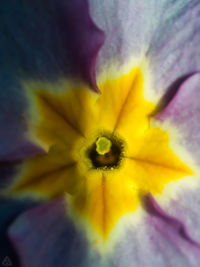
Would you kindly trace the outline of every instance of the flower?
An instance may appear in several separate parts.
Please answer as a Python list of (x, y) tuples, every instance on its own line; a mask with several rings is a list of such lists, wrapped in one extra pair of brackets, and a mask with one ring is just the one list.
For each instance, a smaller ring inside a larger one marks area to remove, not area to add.
[[(13, 257), (9, 241), (13, 245), (22, 266), (182, 266), (199, 266), (199, 215), (198, 210), (199, 166), (199, 126), (198, 122), (199, 106), (199, 73), (194, 74), (199, 68), (198, 52), (199, 36), (196, 32), (199, 26), (199, 5), (197, 1), (164, 1), (156, 5), (151, 1), (142, 3), (131, 1), (127, 3), (118, 0), (108, 3), (89, 0), (90, 16), (87, 1), (76, 0), (72, 2), (61, 0), (46, 5), (37, 0), (23, 3), (21, 9), (17, 9), (17, 1), (13, 1), (13, 9), (4, 4), (2, 22), (5, 41), (1, 41), (2, 58), (1, 71), (2, 75), (1, 82), (7, 90), (6, 94), (1, 90), (2, 113), (0, 119), (4, 128), (0, 133), (1, 143), (0, 156), (2, 161), (1, 170), (2, 205), (4, 209), (1, 225), (3, 240), (7, 242), (8, 253), (3, 251), (3, 258), (9, 254)], [(101, 95), (88, 90), (90, 86), (97, 91), (95, 76), (95, 61), (97, 82)], [(107, 38), (103, 47), (104, 35), (97, 25), (104, 31)], [(91, 18), (95, 19), (96, 26)]]
[(33, 124), (36, 137), (46, 150), (46, 154), (38, 155), (25, 161), (15, 185), (9, 191), (9, 195), (14, 191), (44, 194), (51, 199), (66, 193), (70, 194), (71, 203), (70, 208), (78, 215), (86, 219), (101, 236), (105, 240), (119, 219), (127, 213), (134, 212), (146, 194), (160, 194), (167, 183), (192, 174), (191, 170), (175, 154), (170, 146), (168, 133), (150, 123), (150, 116), (155, 107), (152, 103), (146, 101), (143, 95), (144, 75), (139, 68), (133, 68), (129, 73), (113, 80), (108, 80), (98, 87), (101, 93), (97, 95), (80, 85), (74, 88), (64, 80), (55, 84), (35, 81), (31, 82), (25, 82), (24, 86), (28, 92), (33, 92), (34, 98), (32, 105), (38, 119)]

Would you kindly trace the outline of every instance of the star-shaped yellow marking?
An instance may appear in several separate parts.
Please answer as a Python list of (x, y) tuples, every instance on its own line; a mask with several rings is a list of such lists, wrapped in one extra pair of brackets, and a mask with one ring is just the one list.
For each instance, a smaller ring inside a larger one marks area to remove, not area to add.
[(101, 93), (99, 95), (84, 87), (71, 87), (66, 80), (62, 80), (58, 83), (36, 82), (26, 82), (25, 86), (35, 99), (34, 105), (38, 120), (32, 126), (37, 138), (45, 147), (47, 153), (25, 160), (22, 177), (15, 184), (14, 191), (20, 191), (36, 192), (47, 195), (51, 198), (67, 193), (72, 195), (72, 208), (77, 215), (87, 220), (96, 232), (100, 234), (103, 240), (107, 238), (111, 230), (115, 225), (119, 218), (127, 213), (135, 211), (142, 196), (147, 193), (156, 194), (162, 193), (165, 185), (170, 182), (191, 174), (190, 168), (177, 157), (170, 146), (168, 133), (162, 129), (151, 126), (150, 115), (155, 108), (153, 104), (145, 100), (143, 93), (143, 74), (139, 68), (133, 68), (129, 73), (118, 78), (109, 80), (99, 86)]

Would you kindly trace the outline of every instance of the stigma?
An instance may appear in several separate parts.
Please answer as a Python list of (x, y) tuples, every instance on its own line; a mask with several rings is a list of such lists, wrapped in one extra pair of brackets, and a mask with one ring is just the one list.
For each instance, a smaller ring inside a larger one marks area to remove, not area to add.
[(110, 152), (112, 144), (110, 140), (106, 137), (102, 136), (104, 137), (99, 137), (96, 142), (96, 152), (101, 155), (105, 155), (105, 154)]

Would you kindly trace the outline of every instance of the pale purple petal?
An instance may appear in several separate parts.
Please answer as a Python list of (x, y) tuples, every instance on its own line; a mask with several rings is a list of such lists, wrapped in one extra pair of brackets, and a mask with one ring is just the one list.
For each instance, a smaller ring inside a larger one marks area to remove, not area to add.
[(172, 127), (178, 132), (176, 139), (177, 146), (186, 151), (194, 163), (195, 177), (182, 180), (171, 185), (167, 186), (162, 198), (158, 199), (159, 203), (169, 215), (172, 215), (184, 222), (192, 238), (200, 242), (200, 214), (199, 210), (200, 206), (200, 179), (198, 167), (200, 163), (200, 74), (198, 73), (188, 78), (180, 87), (174, 97), (163, 111), (157, 115), (154, 119), (160, 122), (161, 124), (169, 129)]
[(178, 182), (175, 188), (170, 187), (166, 189), (165, 194), (165, 198), (158, 198), (159, 205), (165, 210), (168, 215), (178, 219), (183, 222), (185, 226), (190, 237), (195, 241), (200, 243), (200, 211), (199, 213), (200, 205), (200, 179), (196, 177), (194, 178), (189, 178), (183, 181)]
[(191, 239), (187, 232), (187, 230), (182, 222), (174, 218), (167, 215), (158, 205), (153, 198), (148, 196), (144, 204), (147, 212), (144, 216), (137, 228), (130, 224), (125, 230), (120, 242), (116, 245), (115, 252), (115, 256), (112, 258), (113, 266), (127, 267), (131, 266), (144, 267), (174, 267), (172, 266), (181, 267), (198, 267), (200, 263), (200, 245)]
[(179, 79), (200, 69), (200, 4), (198, 0), (175, 1), (171, 0), (158, 1), (154, 0), (150, 1), (142, 1), (130, 0), (126, 1), (120, 0), (102, 1), (94, 0), (90, 0), (90, 8), (92, 16), (99, 27), (105, 31), (107, 37), (104, 45), (99, 55), (97, 65), (98, 72), (101, 73), (106, 67), (111, 65), (119, 69), (128, 62), (133, 57), (139, 58), (141, 61), (146, 58), (148, 60), (153, 82), (153, 89), (161, 96), (172, 83)]
[(164, 124), (168, 123), (177, 129), (179, 133), (178, 144), (187, 150), (198, 165), (200, 164), (200, 74), (198, 73), (193, 75), (184, 82), (180, 87), (177, 93), (172, 100), (164, 110), (154, 118)]
[[(111, 252), (106, 255), (104, 259), (98, 251), (85, 237), (84, 232), (80, 232), (68, 215), (66, 201), (62, 198), (40, 206), (22, 214), (14, 223), (11, 227), (9, 233), (11, 240), (20, 256), (22, 267), (41, 267), (45, 266), (52, 267), (56, 266), (61, 267), (65, 266), (104, 267), (128, 267), (132, 266), (143, 267), (170, 267), (174, 266), (179, 267), (198, 267), (200, 264), (200, 249), (199, 244), (194, 241), (188, 236), (183, 234), (184, 225), (176, 219), (169, 216), (164, 213), (155, 202), (152, 197), (147, 197), (144, 207), (139, 213), (133, 213), (121, 224), (122, 230), (121, 234), (113, 245)], [(138, 223), (134, 223), (138, 215), (140, 218)]]
[(68, 212), (65, 197), (56, 199), (22, 214), (11, 227), (9, 235), (19, 256), (22, 267), (41, 267), (46, 266), (50, 267), (77, 266), (86, 267), (96, 259), (98, 263), (98, 255), (89, 256), (88, 243), (83, 233), (75, 228), (75, 224), (68, 216)]

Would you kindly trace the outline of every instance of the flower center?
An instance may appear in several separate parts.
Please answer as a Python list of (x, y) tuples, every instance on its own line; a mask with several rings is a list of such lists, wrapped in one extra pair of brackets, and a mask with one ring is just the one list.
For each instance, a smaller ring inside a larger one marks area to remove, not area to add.
[(117, 168), (119, 165), (122, 158), (123, 147), (122, 142), (122, 141), (112, 136), (111, 137), (105, 136), (99, 136), (89, 150), (88, 156), (92, 162), (93, 168), (98, 169), (108, 169)]

